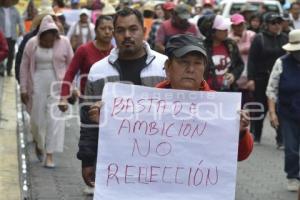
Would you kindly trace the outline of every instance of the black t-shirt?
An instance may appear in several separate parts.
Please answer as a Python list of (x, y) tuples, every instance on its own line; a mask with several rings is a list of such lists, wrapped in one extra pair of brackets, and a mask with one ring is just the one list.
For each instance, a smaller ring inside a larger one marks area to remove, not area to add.
[(141, 85), (141, 82), (140, 73), (145, 66), (147, 55), (144, 55), (144, 56), (134, 60), (124, 60), (120, 59), (118, 60), (120, 65), (121, 73), (121, 81), (129, 81), (136, 85)]

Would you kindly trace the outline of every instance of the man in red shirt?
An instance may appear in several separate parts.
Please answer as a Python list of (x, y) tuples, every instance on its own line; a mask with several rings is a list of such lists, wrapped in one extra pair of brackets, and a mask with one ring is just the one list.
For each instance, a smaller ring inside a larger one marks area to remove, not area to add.
[(163, 22), (159, 28), (157, 32), (156, 38), (155, 41), (155, 50), (161, 53), (164, 53), (166, 43), (171, 36), (178, 34), (190, 34), (195, 36), (199, 36), (199, 34), (198, 30), (195, 25), (192, 24), (188, 22), (188, 20), (191, 16), (191, 11), (189, 6), (184, 4), (180, 4), (175, 7), (171, 18)]
[(93, 64), (107, 56), (110, 52), (112, 48), (111, 42), (112, 38), (113, 26), (113, 21), (112, 17), (108, 16), (101, 16), (97, 19), (95, 27), (96, 40), (87, 43), (81, 46), (77, 49), (70, 65), (69, 66), (64, 78), (64, 82), (62, 86), (61, 93), (61, 100), (59, 105), (59, 109), (63, 112), (67, 110), (68, 106), (68, 100), (67, 100), (70, 96), (70, 89), (75, 76), (79, 71), (80, 75), (80, 94), (79, 96), (84, 94), (85, 86), (87, 78), (89, 71)]

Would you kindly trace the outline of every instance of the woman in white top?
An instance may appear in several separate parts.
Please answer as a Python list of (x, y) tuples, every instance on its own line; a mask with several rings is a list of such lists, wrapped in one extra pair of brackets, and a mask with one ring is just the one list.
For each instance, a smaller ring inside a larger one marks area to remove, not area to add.
[(54, 152), (62, 152), (64, 140), (65, 124), (62, 113), (58, 110), (57, 106), (59, 99), (59, 94), (62, 80), (64, 76), (67, 67), (73, 56), (73, 52), (69, 40), (65, 37), (59, 35), (58, 28), (50, 15), (46, 15), (43, 19), (41, 23), (38, 35), (30, 39), (25, 47), (20, 70), (21, 98), (31, 116), (32, 131), (34, 140), (36, 144), (36, 151), (39, 159), (42, 160), (41, 156), (44, 151), (46, 154), (45, 163), (45, 167), (54, 168), (53, 155)]

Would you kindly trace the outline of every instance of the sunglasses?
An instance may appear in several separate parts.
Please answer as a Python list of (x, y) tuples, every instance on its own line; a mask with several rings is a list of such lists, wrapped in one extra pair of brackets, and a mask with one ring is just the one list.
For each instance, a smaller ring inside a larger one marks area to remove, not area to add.
[(282, 21), (276, 20), (275, 21), (271, 21), (270, 24), (273, 25), (277, 24), (281, 24)]

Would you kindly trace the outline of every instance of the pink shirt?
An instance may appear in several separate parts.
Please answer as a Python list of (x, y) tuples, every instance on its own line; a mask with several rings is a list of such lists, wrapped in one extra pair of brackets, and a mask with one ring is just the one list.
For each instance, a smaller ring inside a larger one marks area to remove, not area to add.
[(245, 65), (245, 67), (244, 72), (245, 70), (247, 65), (248, 57), (249, 52), (251, 44), (256, 33), (250, 30), (245, 30), (242, 35), (242, 37), (238, 37), (233, 34), (233, 32), (230, 32), (228, 37), (233, 39), (233, 40), (237, 41), (237, 43), (240, 53)]

